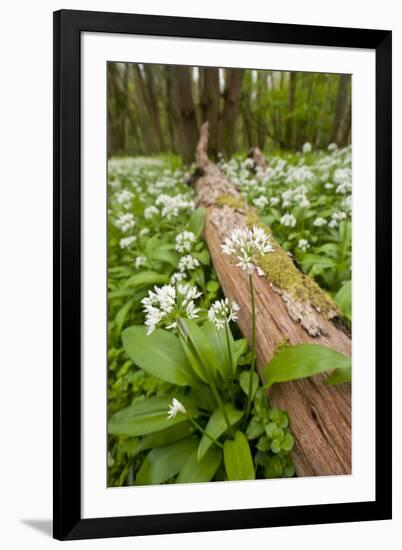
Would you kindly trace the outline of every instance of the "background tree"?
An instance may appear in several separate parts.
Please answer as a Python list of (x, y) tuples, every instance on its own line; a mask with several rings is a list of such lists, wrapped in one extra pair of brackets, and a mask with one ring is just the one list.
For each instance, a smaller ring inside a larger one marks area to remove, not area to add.
[(108, 154), (150, 155), (160, 153), (174, 153), (180, 155), (186, 164), (193, 163), (200, 124), (207, 119), (210, 128), (209, 153), (214, 159), (220, 152), (227, 157), (256, 145), (269, 154), (276, 149), (299, 149), (308, 141), (316, 148), (326, 148), (331, 141), (341, 146), (349, 145), (351, 137), (351, 75), (239, 69), (199, 68), (165, 65), (108, 63)]

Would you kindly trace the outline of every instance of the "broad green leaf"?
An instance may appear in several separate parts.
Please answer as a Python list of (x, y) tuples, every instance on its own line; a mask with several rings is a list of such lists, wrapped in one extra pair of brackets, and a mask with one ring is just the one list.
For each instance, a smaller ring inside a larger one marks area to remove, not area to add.
[(176, 268), (178, 263), (179, 258), (177, 253), (173, 250), (168, 249), (165, 244), (152, 251), (150, 255), (152, 260), (162, 261), (168, 263)]
[(218, 330), (212, 322), (208, 321), (203, 325), (202, 329), (206, 336), (215, 356), (217, 367), (222, 376), (225, 381), (231, 380), (235, 376), (236, 370), (234, 343), (233, 337), (229, 328), (227, 334), (225, 328)]
[(142, 271), (133, 275), (123, 283), (124, 288), (130, 287), (134, 287), (136, 288), (144, 286), (149, 286), (168, 283), (170, 278), (166, 275), (153, 271)]
[(227, 439), (224, 444), (224, 461), (227, 477), (229, 481), (236, 480), (251, 480), (255, 479), (255, 473), (252, 456), (247, 438), (242, 432), (237, 431), (235, 434), (234, 440)]
[(351, 281), (347, 281), (341, 288), (335, 296), (335, 300), (341, 311), (350, 321), (352, 317), (352, 310), (351, 312), (352, 304), (352, 296), (351, 294), (352, 290), (352, 286)]
[[(246, 395), (249, 395), (250, 383), (250, 379), (251, 371), (243, 371), (240, 375), (239, 381), (240, 383), (241, 388), (242, 388)], [(258, 375), (254, 371), (252, 378), (252, 391), (251, 400), (253, 400), (259, 386), (259, 379)]]
[[(205, 428), (205, 431), (216, 440), (228, 429), (228, 427), (221, 408), (217, 408), (210, 418)], [(237, 423), (243, 416), (243, 411), (236, 410), (231, 404), (224, 404), (225, 408), (230, 424), (233, 425)], [(200, 460), (211, 446), (213, 443), (207, 436), (203, 435), (198, 450), (198, 460)]]
[(193, 452), (182, 468), (176, 480), (176, 483), (187, 483), (208, 482), (212, 480), (222, 460), (222, 451), (214, 445), (207, 452), (200, 461), (197, 458), (197, 451)]
[(187, 319), (178, 319), (179, 326), (182, 337), (182, 343), (188, 358), (197, 375), (206, 383), (210, 378), (215, 379), (217, 368), (217, 358), (211, 345), (204, 331), (199, 327), (195, 321)]
[(234, 341), (234, 345), (235, 355), (236, 361), (243, 355), (248, 351), (248, 344), (247, 339), (243, 338)]
[[(168, 418), (169, 405), (171, 404), (171, 397), (153, 397), (135, 402), (129, 406), (122, 409), (111, 416), (108, 423), (108, 431), (110, 435), (123, 436), (128, 436), (132, 437), (145, 435), (166, 429), (187, 420), (186, 414), (177, 414), (176, 417)], [(197, 418), (198, 412), (192, 401), (187, 398), (180, 398), (186, 408), (191, 415)]]
[(166, 445), (185, 438), (193, 434), (195, 430), (195, 428), (191, 422), (185, 421), (186, 422), (179, 423), (158, 432), (152, 433), (143, 437), (138, 442), (134, 450), (133, 455), (134, 456), (143, 451)]
[(332, 385), (351, 382), (352, 376), (352, 369), (350, 368), (346, 368), (342, 369), (337, 369), (330, 375), (326, 381), (326, 383)]
[(120, 333), (122, 329), (125, 320), (134, 302), (134, 298), (126, 302), (120, 309), (117, 313), (115, 317), (115, 328), (117, 337)]
[(157, 329), (149, 335), (146, 334), (146, 326), (132, 326), (126, 329), (122, 333), (122, 340), (124, 348), (131, 360), (145, 371), (167, 382), (181, 386), (189, 385), (191, 386), (195, 378), (188, 360), (178, 337), (172, 333), (162, 329)]
[(324, 346), (313, 344), (299, 344), (301, 345), (288, 346), (276, 355), (267, 365), (264, 369), (265, 387), (268, 388), (273, 384), (277, 382), (283, 382), (312, 376), (333, 369), (343, 369), (351, 367), (351, 358)]
[(336, 267), (336, 263), (333, 259), (323, 256), (311, 254), (306, 254), (301, 261), (301, 264), (308, 269), (313, 268), (317, 269), (318, 268), (323, 269)]
[(128, 277), (133, 274), (134, 274), (135, 271), (133, 267), (125, 266), (121, 266), (109, 267), (108, 270), (108, 275), (118, 278), (124, 277)]
[(179, 473), (184, 465), (197, 448), (198, 442), (198, 438), (192, 435), (191, 437), (154, 449), (148, 454), (136, 476), (136, 485), (145, 485), (160, 484), (169, 480)]
[(133, 296), (133, 295), (135, 291), (131, 288), (119, 288), (121, 289), (116, 289), (109, 292), (108, 295), (108, 299), (125, 297), (129, 296)]
[(196, 237), (200, 237), (202, 233), (204, 227), (205, 217), (205, 208), (197, 208), (193, 213), (189, 221), (189, 230), (193, 232), (196, 236)]
[(194, 256), (204, 265), (209, 265), (210, 263), (210, 256), (207, 250), (205, 249), (199, 252), (196, 252), (192, 255)]

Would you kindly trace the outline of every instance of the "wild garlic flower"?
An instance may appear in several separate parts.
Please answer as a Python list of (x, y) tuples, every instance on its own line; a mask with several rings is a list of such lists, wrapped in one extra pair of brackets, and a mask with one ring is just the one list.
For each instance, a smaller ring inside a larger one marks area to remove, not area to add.
[(328, 150), (329, 152), (333, 152), (337, 150), (338, 148), (337, 144), (335, 143), (330, 143), (328, 146)]
[(301, 251), (305, 252), (310, 246), (309, 242), (305, 239), (300, 239), (298, 242), (298, 247)]
[(119, 215), (114, 222), (115, 226), (123, 232), (127, 232), (135, 226), (135, 222), (133, 214), (129, 213), (126, 213)]
[(181, 402), (175, 398), (173, 398), (172, 402), (169, 406), (168, 415), (168, 419), (175, 418), (178, 413), (186, 414), (187, 411)]
[(135, 260), (135, 268), (138, 269), (146, 264), (147, 258), (144, 256), (137, 256)]
[(159, 209), (153, 205), (148, 207), (144, 209), (144, 215), (145, 219), (150, 219), (156, 215), (159, 214)]
[(281, 217), (280, 222), (283, 226), (288, 227), (295, 227), (296, 223), (296, 219), (294, 215), (292, 214), (286, 213)]
[(253, 200), (253, 203), (256, 207), (261, 208), (262, 208), (267, 205), (269, 201), (268, 198), (262, 195)]
[(182, 272), (177, 272), (173, 273), (170, 279), (170, 281), (173, 285), (174, 284), (183, 280), (184, 279), (188, 278), (187, 277), (186, 273)]
[(186, 255), (180, 258), (178, 265), (179, 271), (182, 272), (187, 271), (191, 271), (195, 269), (200, 266), (200, 263), (198, 259), (189, 254)]
[(334, 183), (328, 182), (326, 184), (325, 182), (324, 188), (328, 190), (329, 190), (333, 189), (334, 185), (332, 184)]
[(327, 224), (327, 220), (321, 217), (319, 217), (315, 219), (313, 223), (314, 226), (319, 227), (323, 226)]
[(240, 308), (236, 302), (232, 301), (232, 303), (229, 302), (228, 297), (223, 300), (219, 300), (214, 302), (211, 306), (208, 312), (208, 318), (215, 326), (219, 330), (225, 327), (225, 324), (237, 320), (237, 313)]
[(137, 237), (133, 235), (134, 236), (130, 236), (122, 238), (119, 243), (120, 244), (120, 248), (123, 249), (130, 247), (132, 244), (136, 242), (137, 238)]
[(145, 227), (140, 230), (140, 236), (144, 236), (149, 234), (150, 231), (149, 228)]
[(134, 195), (132, 192), (126, 189), (124, 189), (116, 193), (116, 202), (124, 207), (129, 207)]
[(272, 197), (269, 202), (270, 202), (270, 205), (273, 206), (277, 205), (279, 203), (280, 199), (276, 197)]
[(312, 151), (312, 145), (308, 142), (306, 142), (303, 146), (302, 150), (304, 154), (309, 153)]
[(270, 236), (265, 233), (263, 229), (253, 225), (253, 229), (243, 228), (235, 228), (232, 232), (230, 236), (226, 238), (223, 245), (221, 245), (222, 253), (229, 256), (235, 256), (238, 262), (235, 264), (250, 275), (255, 271), (261, 276), (265, 274), (256, 263), (258, 256), (272, 252), (274, 251), (270, 240)]
[(145, 324), (148, 328), (147, 335), (151, 334), (158, 325), (162, 325), (169, 329), (175, 328), (178, 317), (185, 317), (193, 319), (198, 317), (199, 308), (196, 308), (194, 301), (203, 294), (195, 287), (187, 283), (185, 284), (178, 284), (177, 287), (169, 284), (162, 287), (154, 287), (154, 291), (149, 291), (148, 296), (142, 300), (143, 308), (146, 314)]
[(175, 246), (176, 250), (180, 253), (189, 252), (191, 251), (193, 246), (196, 241), (196, 237), (194, 233), (190, 231), (183, 231), (176, 236), (176, 242)]
[(157, 197), (155, 203), (157, 206), (161, 206), (161, 210), (162, 216), (167, 218), (169, 220), (179, 215), (180, 211), (185, 210), (192, 210), (194, 207), (194, 203), (192, 200), (188, 200), (184, 195), (179, 195), (173, 196), (162, 194)]

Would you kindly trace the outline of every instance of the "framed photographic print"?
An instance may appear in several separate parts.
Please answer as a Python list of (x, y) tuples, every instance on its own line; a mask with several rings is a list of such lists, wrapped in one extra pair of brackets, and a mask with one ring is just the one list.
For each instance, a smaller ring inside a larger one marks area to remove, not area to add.
[(59, 10), (54, 16), (54, 535), (58, 540), (384, 519), (391, 518), (391, 32), (384, 31)]

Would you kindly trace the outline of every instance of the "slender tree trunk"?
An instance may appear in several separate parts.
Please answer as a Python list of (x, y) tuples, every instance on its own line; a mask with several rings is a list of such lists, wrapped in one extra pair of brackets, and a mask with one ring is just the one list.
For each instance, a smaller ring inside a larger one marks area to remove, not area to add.
[(224, 105), (222, 118), (221, 137), (221, 147), (224, 153), (227, 157), (231, 156), (235, 149), (235, 135), (236, 125), (239, 108), (239, 103), (241, 86), (244, 73), (243, 69), (225, 69), (225, 76)]
[(295, 144), (295, 119), (294, 115), (296, 96), (297, 76), (297, 72), (290, 72), (289, 78), (288, 99), (288, 108), (286, 130), (286, 136), (285, 140), (287, 148), (292, 148)]
[(257, 71), (257, 125), (256, 123), (257, 131), (257, 138), (258, 146), (262, 151), (264, 148), (267, 132), (265, 117), (265, 101), (264, 101), (266, 93), (266, 72), (261, 70)]
[(145, 84), (141, 71), (138, 64), (133, 64), (131, 65), (133, 73), (135, 88), (135, 100), (137, 104), (140, 121), (142, 138), (144, 142), (145, 148), (148, 153), (157, 152), (159, 148), (158, 145), (158, 139), (156, 135), (155, 130), (152, 125), (146, 93)]
[(210, 136), (208, 152), (212, 158), (217, 158), (218, 151), (219, 129), (220, 96), (219, 83), (219, 68), (200, 68), (200, 102), (202, 122), (208, 121), (210, 132)]
[(158, 105), (157, 94), (154, 71), (156, 67), (153, 65), (148, 64), (144, 64), (144, 70), (146, 86), (148, 110), (152, 123), (159, 150), (162, 151), (165, 147), (161, 125), (159, 115), (159, 109)]
[(192, 162), (197, 141), (198, 129), (197, 130), (196, 112), (192, 92), (192, 85), (189, 67), (173, 66), (170, 68), (171, 74), (171, 95), (173, 119), (177, 129), (179, 151), (182, 156), (184, 161), (188, 164)]
[(344, 114), (339, 128), (338, 136), (339, 146), (346, 146), (350, 142), (351, 126), (351, 94), (349, 94)]
[(331, 140), (336, 143), (340, 145), (340, 132), (342, 121), (345, 111), (347, 100), (347, 90), (350, 77), (351, 76), (344, 74), (339, 75), (339, 80), (336, 103), (335, 112), (333, 122)]

